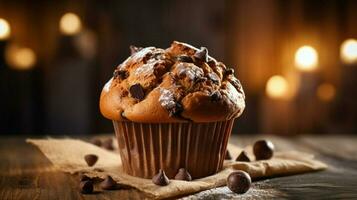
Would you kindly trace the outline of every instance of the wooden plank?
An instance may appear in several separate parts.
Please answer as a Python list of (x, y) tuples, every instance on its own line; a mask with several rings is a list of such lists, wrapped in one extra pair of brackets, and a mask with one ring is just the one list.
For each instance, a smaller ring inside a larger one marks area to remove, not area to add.
[[(321, 172), (285, 177), (275, 178), (254, 183), (250, 191), (243, 195), (232, 194), (227, 187), (222, 187), (202, 192), (182, 198), (184, 199), (220, 199), (224, 198), (228, 199), (232, 198), (237, 199), (255, 199), (259, 198), (270, 199), (294, 198), (298, 199), (306, 197), (317, 199), (332, 198), (357, 199), (357, 182), (355, 178), (357, 175), (357, 161), (353, 156), (355, 137), (351, 136), (326, 136), (323, 138), (316, 136), (306, 136), (289, 138), (267, 135), (232, 135), (231, 142), (237, 145), (244, 146), (253, 144), (258, 139), (265, 138), (273, 141), (278, 150), (294, 149), (316, 154), (316, 156), (329, 164), (329, 169)], [(1, 199), (143, 199), (148, 197), (138, 191), (133, 189), (125, 189), (114, 191), (108, 191), (102, 192), (92, 195), (83, 195), (78, 192), (78, 178), (55, 170), (47, 159), (35, 148), (25, 143), (23, 138), (0, 138), (0, 195)]]

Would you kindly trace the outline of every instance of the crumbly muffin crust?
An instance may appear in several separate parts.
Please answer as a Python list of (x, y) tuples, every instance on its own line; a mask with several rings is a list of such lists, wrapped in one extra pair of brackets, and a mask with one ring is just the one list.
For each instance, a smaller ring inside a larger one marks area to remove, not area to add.
[(208, 55), (208, 50), (202, 46), (200, 50), (185, 43), (174, 41), (169, 48), (163, 49), (152, 47), (143, 48), (131, 46), (131, 56), (116, 68), (111, 79), (105, 85), (102, 91), (100, 99), (100, 109), (102, 114), (107, 118), (112, 120), (121, 121), (129, 120), (134, 122), (155, 123), (188, 122), (188, 121), (199, 122), (211, 122), (228, 120), (240, 116), (245, 108), (245, 97), (243, 89), (239, 81), (234, 75), (234, 69), (226, 67), (223, 63), (217, 61)]

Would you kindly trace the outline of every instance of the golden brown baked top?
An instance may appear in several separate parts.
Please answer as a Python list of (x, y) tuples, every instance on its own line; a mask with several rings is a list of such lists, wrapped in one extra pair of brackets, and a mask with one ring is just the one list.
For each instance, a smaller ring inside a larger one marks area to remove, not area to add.
[(106, 118), (119, 121), (131, 120), (136, 122), (153, 123), (178, 122), (192, 121), (197, 122), (205, 122), (222, 121), (238, 117), (243, 111), (245, 107), (245, 98), (243, 89), (239, 81), (234, 75), (234, 69), (228, 68), (222, 63), (209, 56), (206, 48), (202, 47), (198, 49), (190, 45), (180, 42), (174, 41), (170, 47), (166, 49), (151, 47), (142, 48), (131, 46), (131, 56), (127, 59), (115, 69), (113, 76), (105, 85), (102, 91), (100, 99), (100, 108), (101, 112)]

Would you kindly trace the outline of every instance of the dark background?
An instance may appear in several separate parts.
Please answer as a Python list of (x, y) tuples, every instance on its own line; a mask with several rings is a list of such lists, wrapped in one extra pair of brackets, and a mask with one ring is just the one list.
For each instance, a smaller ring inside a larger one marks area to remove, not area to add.
[[(100, 115), (98, 107), (99, 98), (102, 87), (110, 78), (115, 67), (129, 55), (129, 45), (168, 47), (173, 40), (183, 41), (198, 47), (203, 46), (207, 47), (211, 55), (236, 70), (236, 74), (241, 81), (246, 93), (247, 107), (241, 118), (237, 120), (234, 133), (269, 133), (290, 135), (305, 133), (357, 133), (357, 63), (346, 64), (340, 60), (340, 46), (345, 39), (357, 37), (357, 1), (347, 0), (236, 0), (215, 1), (211, 0), (113, 1), (48, 1), (0, 0), (0, 17), (7, 20), (11, 28), (11, 36), (0, 41), (0, 134), (7, 135), (35, 134), (51, 135), (92, 134), (113, 131), (111, 122)], [(318, 68), (312, 72), (301, 72), (294, 65), (294, 55), (297, 49), (304, 45), (312, 45), (318, 53)], [(20, 69), (9, 62), (6, 56), (13, 45), (31, 48), (36, 56), (36, 62), (25, 69)], [(267, 80), (274, 75), (283, 75), (289, 84), (289, 98), (271, 98), (265, 91)], [(59, 28), (59, 20), (67, 11), (79, 15), (82, 25), (81, 31), (72, 35), (64, 35)], [(316, 95), (322, 83), (329, 86), (328, 95)]]

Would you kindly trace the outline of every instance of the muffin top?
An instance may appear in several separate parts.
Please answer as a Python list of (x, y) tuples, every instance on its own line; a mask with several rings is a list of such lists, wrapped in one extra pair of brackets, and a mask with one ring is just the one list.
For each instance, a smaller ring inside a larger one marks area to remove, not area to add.
[(100, 99), (100, 109), (102, 114), (109, 119), (119, 121), (124, 121), (128, 120), (136, 122), (149, 123), (194, 122), (205, 122), (224, 121), (240, 116), (245, 107), (245, 94), (239, 81), (234, 75), (234, 69), (226, 67), (223, 63), (217, 61), (208, 55), (208, 50), (203, 47), (199, 49), (185, 43), (174, 41), (169, 48), (165, 49), (150, 47), (143, 48), (131, 46), (131, 56), (116, 68), (111, 79), (105, 85), (102, 91)]

